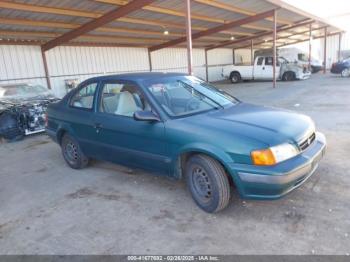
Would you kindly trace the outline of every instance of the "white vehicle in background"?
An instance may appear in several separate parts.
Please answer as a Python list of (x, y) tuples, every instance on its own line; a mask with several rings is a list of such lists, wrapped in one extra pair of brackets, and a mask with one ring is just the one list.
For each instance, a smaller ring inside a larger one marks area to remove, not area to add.
[[(294, 47), (289, 47), (291, 48), (282, 48), (278, 50), (278, 55), (283, 57), (292, 63), (295, 62), (300, 64), (304, 66), (309, 66), (309, 59), (308, 54), (299, 49)], [(323, 69), (323, 67), (322, 63), (318, 60), (312, 57), (310, 62), (311, 70), (312, 73), (316, 73)]]
[[(254, 65), (232, 65), (224, 66), (222, 70), (222, 76), (227, 79), (230, 79), (232, 83), (237, 83), (243, 80), (273, 80), (273, 56), (257, 56), (255, 59)], [(295, 63), (290, 63), (282, 57), (278, 57), (278, 60), (276, 66), (276, 79), (281, 80), (287, 81), (298, 80), (303, 80), (309, 78), (311, 74), (306, 68), (302, 66)]]

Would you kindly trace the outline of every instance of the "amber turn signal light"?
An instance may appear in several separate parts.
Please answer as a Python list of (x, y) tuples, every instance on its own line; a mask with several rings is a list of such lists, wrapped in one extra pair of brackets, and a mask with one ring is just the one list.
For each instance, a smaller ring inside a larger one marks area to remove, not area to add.
[(251, 152), (251, 157), (254, 165), (275, 165), (276, 163), (275, 157), (270, 149), (265, 149), (263, 150), (256, 150)]

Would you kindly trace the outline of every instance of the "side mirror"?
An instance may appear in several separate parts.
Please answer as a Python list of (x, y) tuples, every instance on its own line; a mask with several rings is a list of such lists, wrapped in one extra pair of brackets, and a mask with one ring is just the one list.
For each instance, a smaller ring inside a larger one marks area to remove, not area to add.
[(144, 121), (155, 122), (159, 122), (160, 120), (160, 118), (151, 111), (136, 111), (133, 116), (136, 121)]

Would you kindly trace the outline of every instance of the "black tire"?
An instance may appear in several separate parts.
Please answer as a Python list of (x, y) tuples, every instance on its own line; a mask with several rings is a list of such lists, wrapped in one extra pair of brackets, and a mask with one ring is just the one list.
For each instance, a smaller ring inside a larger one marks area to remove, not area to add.
[(285, 72), (282, 77), (282, 80), (285, 81), (291, 81), (295, 80), (295, 76), (294, 72)]
[(241, 81), (241, 75), (237, 72), (231, 72), (230, 77), (231, 82), (235, 84), (236, 83), (242, 82)]
[(23, 139), (24, 135), (24, 131), (19, 127), (19, 124), (17, 120), (13, 114), (6, 112), (5, 112), (0, 115), (0, 134), (3, 138), (9, 142), (19, 141), (19, 140)]
[(70, 167), (74, 169), (81, 169), (87, 166), (89, 162), (89, 158), (84, 155), (77, 141), (72, 137), (69, 134), (65, 133), (61, 141), (61, 146), (62, 154), (65, 160)]
[(214, 159), (205, 155), (199, 154), (193, 156), (186, 162), (185, 173), (188, 187), (196, 204), (205, 211), (209, 213), (215, 213), (225, 208), (229, 204), (230, 196), (230, 183), (223, 167)]

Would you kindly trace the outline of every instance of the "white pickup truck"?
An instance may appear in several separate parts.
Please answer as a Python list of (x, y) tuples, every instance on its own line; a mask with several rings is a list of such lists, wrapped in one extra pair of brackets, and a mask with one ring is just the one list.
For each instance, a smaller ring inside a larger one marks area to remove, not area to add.
[[(237, 83), (243, 80), (273, 80), (273, 56), (257, 56), (255, 59), (254, 65), (232, 65), (224, 66), (222, 70), (222, 76), (225, 78), (230, 79), (232, 83)], [(290, 63), (285, 59), (283, 57), (279, 57), (276, 66), (276, 79), (287, 81), (296, 80), (296, 79), (303, 80), (309, 78), (312, 73), (304, 67), (295, 63)]]

